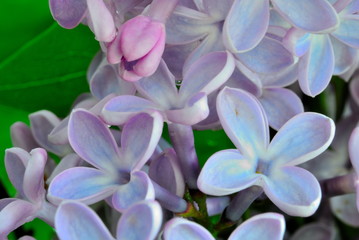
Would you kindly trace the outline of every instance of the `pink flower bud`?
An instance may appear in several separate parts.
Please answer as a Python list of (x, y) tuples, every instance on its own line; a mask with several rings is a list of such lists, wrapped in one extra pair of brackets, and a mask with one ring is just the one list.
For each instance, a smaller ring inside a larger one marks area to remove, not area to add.
[(146, 16), (140, 15), (128, 21), (122, 25), (119, 33), (113, 42), (108, 47), (107, 57), (109, 63), (114, 64), (119, 63), (119, 71), (122, 78), (128, 81), (136, 81), (144, 77), (152, 75), (156, 70), (160, 62), (165, 46), (165, 27), (163, 23)]

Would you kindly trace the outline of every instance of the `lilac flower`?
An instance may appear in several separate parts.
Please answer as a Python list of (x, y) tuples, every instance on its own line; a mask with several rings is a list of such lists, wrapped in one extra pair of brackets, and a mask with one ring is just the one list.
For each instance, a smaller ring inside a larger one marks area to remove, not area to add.
[[(300, 57), (299, 62), (299, 83), (302, 90), (305, 94), (313, 97), (322, 92), (327, 86), (333, 74), (339, 75), (344, 73), (349, 70), (352, 65), (354, 65), (357, 57), (357, 48), (359, 48), (359, 38), (352, 29), (356, 29), (359, 25), (359, 21), (356, 16), (358, 9), (356, 5), (357, 0), (353, 1), (336, 1), (339, 3), (334, 5), (340, 19), (340, 23), (337, 28), (330, 31), (319, 34), (310, 34), (305, 31), (294, 28), (289, 30), (284, 40), (284, 44), (297, 56)], [(317, 69), (322, 69), (323, 71), (318, 72)]]
[[(66, 201), (59, 206), (59, 207), (55, 217), (55, 225), (57, 234), (61, 240), (71, 240), (75, 239), (80, 240), (110, 240), (115, 239), (111, 234), (102, 221), (92, 209), (82, 203), (73, 201)], [(146, 239), (151, 240), (155, 238), (159, 231), (162, 223), (162, 211), (160, 205), (154, 201), (143, 201), (133, 205), (123, 213), (118, 223), (116, 236), (118, 240), (139, 240)]]
[(46, 221), (49, 224), (53, 226), (54, 216), (56, 209), (53, 205), (47, 202), (45, 198), (46, 192), (44, 184), (44, 170), (47, 158), (46, 150), (38, 148), (33, 150), (29, 153), (19, 148), (11, 148), (6, 151), (5, 162), (6, 167), (10, 180), (18, 192), (17, 198), (6, 198), (0, 200), (0, 239), (5, 239), (9, 233), (25, 223), (31, 221), (35, 218), (40, 218)]
[(302, 113), (289, 120), (278, 132), (269, 145), (269, 136), (268, 123), (262, 108), (253, 96), (240, 90), (224, 88), (217, 98), (217, 109), (224, 130), (237, 148), (230, 150), (223, 150), (211, 156), (203, 167), (198, 180), (198, 186), (204, 193), (218, 196), (222, 196), (240, 191), (254, 185), (260, 186), (271, 200), (282, 210), (290, 215), (301, 216), (308, 216), (314, 213), (319, 205), (321, 197), (320, 185), (313, 175), (304, 169), (294, 166), (311, 159), (323, 152), (330, 144), (334, 136), (334, 124), (332, 120), (322, 115), (314, 113)]
[[(266, 213), (257, 215), (244, 222), (235, 229), (229, 237), (228, 240), (253, 240), (258, 239), (269, 240), (279, 240), (283, 239), (284, 234), (285, 230), (285, 221), (283, 216), (279, 214), (275, 213)], [(174, 218), (166, 223), (164, 231), (164, 239), (167, 240), (195, 239), (196, 240), (214, 240), (214, 237), (209, 233), (207, 229), (196, 223), (185, 219), (179, 218)]]
[(144, 199), (154, 199), (154, 190), (151, 181), (145, 172), (140, 170), (152, 154), (160, 138), (163, 121), (158, 113), (153, 113), (152, 116), (145, 114), (140, 114), (130, 119), (123, 127), (121, 139), (121, 147), (119, 150), (115, 140), (107, 126), (97, 117), (85, 110), (81, 109), (75, 109), (70, 117), (69, 124), (69, 140), (71, 145), (76, 153), (95, 168), (85, 167), (77, 167), (69, 169), (61, 173), (54, 178), (49, 187), (48, 197), (52, 202), (57, 203), (64, 199), (68, 199), (79, 200), (85, 203), (90, 204), (106, 198), (112, 195), (112, 203), (115, 208), (122, 211), (134, 203)]
[(128, 118), (140, 112), (149, 112), (158, 111), (162, 114), (165, 121), (187, 125), (192, 125), (206, 118), (208, 114), (207, 95), (222, 85), (230, 76), (234, 69), (234, 59), (229, 53), (223, 52), (217, 52), (206, 55), (200, 59), (186, 72), (179, 91), (176, 87), (174, 77), (169, 71), (165, 63), (162, 63), (154, 75), (143, 79), (135, 83), (137, 89), (146, 99), (135, 96), (121, 96), (111, 99), (105, 106), (102, 114), (107, 124), (120, 125), (127, 121)]

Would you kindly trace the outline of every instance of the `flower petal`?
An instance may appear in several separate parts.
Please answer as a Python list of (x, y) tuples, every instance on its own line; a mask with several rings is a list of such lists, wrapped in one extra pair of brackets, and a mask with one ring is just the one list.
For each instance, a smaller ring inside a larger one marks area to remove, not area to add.
[(89, 16), (91, 20), (93, 29), (94, 32), (97, 40), (103, 42), (110, 42), (115, 38), (116, 34), (116, 30), (114, 20), (111, 13), (107, 7), (106, 6), (104, 1), (102, 0), (87, 0), (87, 4), (88, 8)]
[(29, 160), (24, 174), (24, 178), (23, 187), (24, 193), (28, 200), (34, 203), (40, 203), (43, 199), (45, 195), (44, 176), (45, 165), (47, 160), (47, 153), (44, 149), (38, 148), (33, 150), (32, 150), (30, 154), (31, 156)]
[(234, 89), (226, 87), (219, 93), (217, 100), (217, 111), (222, 125), (227, 135), (242, 154), (248, 158), (254, 159), (255, 158), (262, 153), (269, 143), (269, 132), (268, 123), (264, 111), (255, 97), (250, 94), (238, 89)]
[(21, 196), (25, 196), (23, 190), (23, 185), (25, 170), (30, 157), (29, 153), (24, 150), (20, 148), (10, 148), (5, 151), (5, 164), (7, 173), (10, 180), (13, 185)]
[(331, 35), (335, 37), (342, 42), (347, 45), (354, 48), (359, 48), (359, 39), (358, 34), (356, 34), (358, 28), (359, 30), (359, 17), (356, 15), (350, 15), (348, 16), (342, 16), (340, 20), (340, 25), (338, 29), (334, 32)]
[(320, 222), (317, 223), (310, 223), (305, 225), (298, 230), (291, 236), (291, 240), (314, 239), (312, 240), (336, 239), (335, 238), (335, 234), (332, 233), (336, 231), (335, 230), (331, 225), (327, 225), (323, 222), (324, 223)]
[(75, 109), (71, 114), (68, 127), (69, 142), (74, 150), (78, 155), (89, 163), (98, 168), (111, 172), (119, 165), (119, 156), (117, 144), (114, 139), (108, 127), (97, 117), (88, 111), (81, 109)]
[(308, 217), (314, 213), (319, 206), (321, 199), (321, 188), (316, 178), (308, 171), (298, 167), (287, 166), (272, 170), (268, 177), (264, 177), (264, 185), (262, 186), (269, 199), (279, 208), (286, 213), (292, 216)]
[[(283, 46), (281, 42), (275, 39), (268, 37), (264, 37), (260, 43), (256, 47), (249, 51), (244, 53), (239, 53), (235, 55), (238, 60), (248, 68), (257, 73), (266, 74), (279, 72), (291, 66), (294, 62), (292, 54)], [(267, 60), (270, 59), (270, 61)]]
[(148, 77), (144, 78), (140, 80), (135, 83), (136, 89), (144, 96), (148, 99), (160, 106), (167, 107), (173, 106), (178, 100), (178, 91), (175, 85), (175, 81), (174, 77), (169, 70), (165, 62), (161, 61), (160, 65), (154, 74)]
[(54, 18), (62, 27), (70, 29), (75, 27), (82, 21), (86, 14), (87, 6), (86, 0), (50, 0), (50, 6), (51, 12)]
[(224, 43), (228, 50), (234, 53), (243, 52), (253, 49), (260, 42), (264, 36), (267, 30), (269, 22), (269, 0), (258, 0), (254, 1), (250, 0), (235, 0), (228, 14), (224, 24), (223, 29)]
[(93, 210), (84, 204), (79, 202), (71, 201), (66, 201), (60, 205), (56, 213), (55, 218), (55, 226), (57, 234), (61, 240), (71, 240), (75, 239), (82, 240), (96, 240), (101, 239), (106, 240), (110, 240), (114, 239), (109, 231), (105, 225), (102, 221)]
[(213, 236), (210, 233), (207, 229), (200, 225), (194, 222), (181, 218), (176, 217), (172, 219), (166, 223), (164, 231), (164, 239), (167, 240), (181, 240), (185, 239), (198, 240), (214, 240)]
[(0, 211), (0, 239), (6, 239), (7, 235), (11, 232), (25, 223), (31, 221), (35, 218), (36, 208), (34, 205), (26, 201), (18, 199), (9, 203), (7, 206)]
[(334, 137), (335, 129), (334, 121), (324, 115), (316, 113), (306, 112), (297, 115), (288, 121), (277, 133), (272, 140), (268, 148), (268, 158), (271, 159), (280, 165), (298, 165), (316, 157), (329, 147)]
[(128, 95), (123, 95), (125, 96), (120, 96), (112, 98), (104, 107), (102, 111), (102, 116), (107, 123), (113, 125), (122, 125), (126, 122), (132, 117), (142, 112), (152, 113), (161, 109), (158, 106), (152, 102), (140, 97)]
[[(335, 10), (328, 1), (324, 0), (303, 0), (299, 1), (295, 0), (271, 0), (272, 3), (275, 9), (279, 11), (282, 16), (293, 25), (298, 28), (300, 28), (308, 32), (327, 32), (331, 31), (337, 27), (339, 23), (339, 19), (337, 14)], [(320, 12), (320, 14), (317, 13)]]
[(129, 239), (134, 240), (155, 239), (161, 227), (162, 223), (162, 210), (160, 205), (155, 201), (144, 201), (133, 205), (127, 210), (123, 213), (119, 221), (117, 229), (117, 239), (121, 240), (125, 240)]
[(126, 184), (118, 186), (117, 191), (113, 194), (112, 201), (114, 208), (121, 212), (138, 202), (144, 200), (154, 200), (155, 196), (154, 188), (151, 181), (146, 173), (141, 171), (138, 171), (131, 174), (131, 180)]
[(69, 153), (72, 152), (71, 148), (67, 145), (56, 145), (52, 143), (48, 140), (48, 136), (50, 132), (54, 129), (54, 127), (60, 124), (60, 120), (51, 112), (44, 110), (30, 114), (29, 117), (31, 125), (31, 130), (34, 137), (37, 142), (44, 148), (60, 156), (64, 156)]
[(37, 142), (35, 140), (32, 134), (30, 129), (25, 123), (21, 122), (14, 122), (16, 123), (12, 124), (10, 129), (11, 135), (12, 144), (14, 147), (18, 147), (23, 149), (27, 151), (30, 151), (35, 148), (39, 146)]
[(193, 96), (188, 101), (183, 108), (166, 110), (165, 113), (167, 118), (169, 122), (177, 123), (190, 126), (199, 122), (206, 118), (208, 116), (209, 112), (207, 101), (207, 96), (202, 92), (199, 93)]
[(331, 212), (339, 219), (346, 224), (355, 227), (359, 227), (359, 213), (356, 206), (357, 204), (357, 198), (356, 194), (347, 194), (343, 195), (330, 198), (330, 204)]
[(333, 48), (335, 59), (335, 66), (333, 74), (335, 75), (339, 75), (344, 73), (348, 71), (355, 63), (357, 56), (357, 50), (345, 44), (333, 37), (330, 37)]
[(177, 196), (183, 197), (185, 190), (185, 185), (183, 176), (181, 171), (176, 153), (173, 148), (165, 149), (163, 153), (158, 157), (151, 161), (149, 171), (149, 177), (161, 186)]
[(167, 34), (166, 43), (169, 44), (173, 44), (175, 45), (180, 44), (184, 44), (196, 41), (201, 39), (207, 35), (210, 31), (212, 27), (210, 23), (213, 22), (212, 18), (206, 14), (183, 6), (178, 6), (173, 13), (169, 18), (166, 23), (166, 36)]
[[(334, 51), (328, 35), (321, 35), (312, 35), (312, 39), (310, 47), (308, 51), (300, 58), (299, 63), (299, 83), (301, 88), (304, 93), (308, 95), (313, 97), (317, 95), (323, 91), (328, 85), (334, 71), (335, 60), (334, 57)], [(319, 72), (318, 69), (322, 69)]]
[(252, 159), (248, 159), (239, 153), (238, 150), (224, 150), (216, 153), (207, 160), (199, 175), (197, 183), (200, 190), (205, 193), (216, 196), (222, 196), (234, 193), (244, 189), (254, 184), (259, 177), (255, 173), (257, 165), (257, 161)]
[(356, 127), (353, 131), (350, 137), (349, 142), (349, 152), (350, 160), (358, 176), (359, 172), (359, 127)]
[(99, 99), (102, 99), (113, 92), (117, 95), (131, 95), (135, 93), (135, 88), (133, 84), (127, 81), (125, 81), (118, 76), (117, 71), (111, 64), (106, 64), (99, 67), (94, 73), (90, 81), (91, 93)]
[(91, 204), (99, 201), (111, 195), (115, 190), (117, 186), (115, 176), (112, 177), (108, 174), (93, 168), (83, 167), (74, 167), (76, 168), (71, 168), (57, 175), (50, 184), (48, 191), (48, 198), (51, 202), (55, 204), (59, 204), (62, 200), (66, 199), (77, 200), (81, 201), (87, 204)]
[(266, 213), (262, 214), (259, 214), (251, 218), (244, 222), (232, 232), (228, 239), (229, 240), (255, 240), (259, 239), (264, 240), (282, 240), (284, 236), (285, 230), (285, 220), (282, 214), (275, 213)]
[(235, 62), (233, 56), (228, 52), (214, 52), (206, 55), (197, 60), (184, 74), (183, 82), (182, 83), (179, 92), (181, 100), (187, 99), (200, 92), (204, 92), (207, 95), (219, 88), (222, 85), (229, 79), (233, 72), (235, 67)]
[(154, 114), (150, 115), (146, 113), (141, 113), (133, 117), (127, 121), (123, 128), (121, 138), (121, 169), (136, 170), (140, 170), (143, 166), (149, 159), (153, 153), (158, 143), (162, 133), (163, 123), (162, 118), (160, 114), (155, 112)]
[(299, 97), (295, 93), (288, 89), (282, 88), (266, 88), (263, 92), (261, 97), (259, 99), (262, 105), (268, 119), (269, 125), (276, 130), (280, 128), (290, 119), (296, 115), (304, 111), (303, 105)]

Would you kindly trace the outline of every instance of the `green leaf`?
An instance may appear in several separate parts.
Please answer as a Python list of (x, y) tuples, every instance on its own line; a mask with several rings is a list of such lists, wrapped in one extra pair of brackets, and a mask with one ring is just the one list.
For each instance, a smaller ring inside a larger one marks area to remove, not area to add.
[(12, 106), (31, 112), (41, 109), (48, 109), (56, 114), (60, 116), (65, 116), (75, 98), (81, 93), (88, 91), (88, 85), (86, 79), (86, 70), (91, 60), (99, 48), (98, 44), (94, 39), (92, 32), (85, 26), (80, 26), (72, 30), (62, 29), (57, 23), (53, 23), (50, 27), (29, 41), (9, 57), (0, 62), (0, 103), (5, 105)]

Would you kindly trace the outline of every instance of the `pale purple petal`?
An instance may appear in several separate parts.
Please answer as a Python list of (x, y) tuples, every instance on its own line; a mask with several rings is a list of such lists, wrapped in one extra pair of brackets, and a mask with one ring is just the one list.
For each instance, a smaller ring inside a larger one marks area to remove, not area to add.
[(254, 158), (262, 153), (269, 143), (269, 129), (267, 120), (264, 111), (256, 98), (252, 95), (241, 90), (225, 87), (219, 94), (217, 98), (217, 110), (222, 125), (227, 135), (243, 155), (250, 158)]
[(359, 227), (359, 213), (357, 207), (357, 198), (356, 194), (346, 194), (344, 195), (338, 196), (330, 198), (330, 207), (333, 214), (339, 219), (346, 224), (355, 227)]
[(20, 148), (10, 148), (5, 151), (5, 165), (8, 176), (11, 182), (21, 196), (25, 196), (23, 190), (23, 182), (25, 171), (26, 166), (30, 157), (29, 153), (24, 150)]
[(357, 32), (359, 28), (359, 16), (357, 15), (353, 15), (349, 16), (342, 16), (340, 20), (340, 25), (338, 29), (334, 32), (331, 35), (335, 37), (342, 42), (347, 45), (354, 48), (359, 48), (359, 37), (357, 33)]
[(248, 68), (257, 73), (266, 74), (270, 73), (274, 73), (282, 71), (293, 64), (294, 60), (292, 54), (284, 47), (280, 41), (273, 39), (269, 37), (264, 37), (260, 43), (256, 47), (249, 51), (244, 53), (240, 53), (236, 54), (236, 58), (243, 64)]
[(277, 133), (272, 140), (268, 148), (268, 158), (273, 160), (276, 164), (295, 165), (303, 163), (317, 156), (327, 149), (333, 140), (335, 131), (334, 121), (324, 115), (316, 113), (306, 112), (308, 113), (302, 113), (297, 115), (288, 121)]
[[(350, 86), (350, 92), (352, 97), (355, 102), (355, 103), (359, 108), (359, 75), (357, 76), (351, 81)], [(359, 60), (359, 55), (358, 58)]]
[(98, 68), (94, 73), (90, 81), (90, 86), (92, 94), (99, 99), (101, 99), (114, 92), (116, 95), (131, 95), (135, 93), (135, 88), (133, 84), (120, 78), (118, 74), (116, 69), (111, 64), (107, 64)]
[(24, 193), (28, 200), (34, 203), (38, 203), (41, 202), (45, 195), (44, 182), (44, 174), (45, 166), (47, 159), (47, 153), (44, 149), (38, 148), (31, 151), (30, 154), (31, 156), (29, 160), (24, 174), (23, 185), (23, 189)]
[(299, 83), (301, 88), (304, 93), (308, 95), (313, 97), (317, 95), (323, 91), (328, 85), (334, 71), (334, 67), (335, 61), (333, 48), (328, 35), (321, 35), (312, 35), (311, 45), (309, 50), (306, 53), (299, 61)]
[(214, 91), (222, 85), (229, 79), (233, 72), (235, 67), (235, 63), (234, 59), (230, 53), (226, 52), (214, 52), (206, 55), (197, 60), (185, 73), (184, 71), (184, 78), (179, 92), (181, 99), (187, 99), (191, 97), (199, 92), (203, 92), (207, 95)]
[(26, 201), (22, 200), (15, 200), (10, 203), (4, 208), (0, 211), (0, 239), (7, 239), (6, 236), (11, 232), (25, 223), (31, 221), (35, 218), (36, 207), (32, 204)]
[(105, 105), (102, 112), (102, 116), (107, 123), (113, 125), (122, 125), (132, 117), (142, 112), (152, 113), (161, 109), (156, 105), (150, 101), (140, 97), (128, 95), (119, 96), (112, 99)]
[[(81, 167), (76, 167), (64, 171), (56, 176), (51, 183), (48, 190), (48, 198), (52, 203), (56, 204), (60, 203), (64, 199), (74, 200), (78, 200), (83, 202), (87, 204), (91, 204), (99, 201), (111, 195), (116, 190), (117, 182), (116, 176), (109, 176), (109, 174), (98, 170), (93, 168)], [(121, 179), (121, 175), (117, 178)]]
[(162, 210), (160, 205), (155, 201), (143, 201), (132, 206), (122, 214), (117, 227), (117, 240), (132, 240), (155, 239), (159, 231), (162, 224)]
[(337, 14), (335, 10), (328, 1), (324, 0), (300, 0), (302, 1), (294, 0), (271, 0), (274, 7), (285, 19), (298, 28), (300, 28), (308, 32), (328, 32), (336, 28), (339, 23), (339, 19)]
[(68, 135), (68, 126), (69, 116), (68, 116), (62, 120), (48, 135), (48, 141), (56, 145), (57, 144), (61, 145), (64, 144), (69, 144)]
[(214, 0), (205, 0), (207, 1), (203, 1), (203, 10), (210, 15), (213, 19), (217, 19), (219, 21), (225, 19), (232, 5), (233, 1), (234, 0), (224, 0), (220, 1)]
[(179, 164), (177, 156), (173, 148), (165, 150), (160, 156), (151, 161), (149, 171), (149, 177), (161, 186), (177, 196), (183, 197), (185, 190), (185, 185), (184, 180)]
[(303, 112), (304, 108), (302, 103), (300, 99), (295, 93), (288, 89), (282, 88), (266, 88), (263, 92), (259, 100), (262, 105), (268, 119), (269, 125), (276, 130), (280, 128), (290, 119), (296, 115)]
[(349, 150), (350, 160), (358, 176), (359, 172), (359, 127), (356, 127), (353, 131), (349, 140)]
[(86, 0), (50, 0), (50, 6), (51, 12), (54, 18), (62, 27), (67, 28), (73, 28), (75, 27), (82, 21), (86, 14), (87, 6)]
[(146, 173), (141, 171), (138, 171), (131, 174), (130, 180), (128, 183), (118, 186), (116, 192), (113, 194), (112, 201), (114, 208), (121, 212), (128, 208), (132, 205), (140, 201), (145, 200), (154, 200), (155, 196), (154, 188), (150, 179)]
[(46, 181), (47, 184), (50, 184), (55, 177), (62, 172), (68, 169), (79, 166), (83, 161), (77, 154), (74, 153), (66, 155), (64, 158), (62, 158), (58, 164), (52, 172), (50, 176)]
[(186, 102), (185, 106), (182, 106), (182, 108), (176, 109), (171, 109), (167, 110), (164, 112), (169, 122), (177, 123), (185, 125), (189, 125), (189, 126), (197, 123), (201, 121), (207, 117), (209, 113), (206, 94), (202, 92), (196, 94)]
[(162, 107), (167, 108), (172, 105), (173, 105), (177, 102), (178, 98), (178, 91), (175, 85), (175, 81), (174, 77), (168, 68), (165, 62), (162, 60), (159, 66), (155, 73), (148, 77), (142, 79), (135, 83), (136, 89), (144, 96), (148, 99), (155, 103), (159, 106), (164, 106)]
[(230, 201), (230, 197), (226, 196), (224, 197), (207, 197), (206, 200), (206, 205), (207, 211), (209, 216), (213, 216), (215, 215), (222, 214), (225, 208), (229, 205)]
[(6, 206), (12, 202), (17, 201), (15, 200), (19, 200), (16, 198), (2, 198), (4, 199), (0, 199), (0, 211), (6, 207)]
[(206, 162), (200, 173), (197, 183), (200, 190), (205, 193), (216, 196), (222, 196), (234, 193), (244, 189), (254, 184), (260, 176), (255, 174), (257, 164), (257, 160), (249, 159), (240, 154), (238, 150), (223, 150), (212, 155)]
[(234, 53), (243, 52), (253, 49), (260, 42), (264, 36), (267, 30), (269, 22), (269, 0), (258, 0), (254, 1), (250, 0), (235, 0), (229, 12), (224, 24), (223, 31), (224, 38), (224, 42), (228, 50)]
[(178, 6), (173, 13), (166, 23), (166, 32), (167, 36), (166, 41), (167, 44), (184, 44), (196, 41), (201, 39), (207, 35), (210, 31), (212, 27), (210, 23), (213, 22), (212, 18), (206, 14), (186, 7)]
[(265, 214), (260, 214), (253, 217), (244, 222), (232, 232), (228, 239), (229, 240), (259, 240), (257, 239), (266, 240), (282, 240), (284, 236), (285, 230), (285, 220), (282, 214), (275, 213), (263, 213)]
[(348, 71), (355, 63), (357, 56), (357, 50), (345, 44), (333, 37), (331, 37), (331, 42), (333, 47), (335, 59), (335, 66), (333, 74), (335, 75), (339, 75), (344, 73)]
[(193, 44), (197, 44), (198, 47), (195, 48), (187, 58), (184, 64), (183, 69), (183, 74), (188, 71), (188, 70), (198, 59), (207, 54), (218, 51), (225, 51), (225, 48), (223, 44), (223, 41), (219, 40), (222, 38), (221, 32), (222, 33), (220, 28), (216, 26), (215, 26), (207, 36), (199, 41), (193, 43)]
[(20, 240), (36, 240), (36, 239), (30, 236), (24, 236), (20, 238), (18, 239)]
[(122, 131), (121, 140), (121, 168), (131, 170), (140, 170), (152, 155), (157, 145), (162, 133), (163, 121), (161, 115), (155, 112), (151, 115), (145, 113), (141, 113), (128, 120), (124, 126)]
[(178, 81), (183, 79), (183, 74), (182, 72), (184, 64), (187, 58), (192, 51), (199, 45), (198, 41), (189, 44), (181, 45), (169, 45), (165, 48), (163, 56), (164, 61), (166, 62), (168, 67), (170, 71)]
[(71, 114), (68, 127), (69, 139), (71, 146), (78, 155), (89, 163), (98, 168), (111, 172), (119, 165), (119, 154), (117, 145), (108, 127), (97, 117), (88, 111), (81, 109), (75, 109)]
[(90, 81), (93, 76), (93, 75), (103, 61), (104, 57), (104, 53), (102, 51), (98, 51), (91, 61), (91, 62), (87, 70), (87, 74), (86, 75), (87, 81)]
[(12, 123), (10, 130), (12, 144), (14, 147), (18, 147), (23, 149), (27, 151), (30, 151), (35, 148), (39, 146), (37, 142), (35, 140), (32, 134), (30, 129), (25, 123), (21, 122), (17, 122), (13, 124)]
[(297, 167), (287, 166), (272, 170), (269, 177), (264, 177), (263, 189), (270, 200), (279, 208), (286, 213), (293, 216), (307, 217), (313, 214), (319, 206), (321, 199), (321, 188), (316, 178), (311, 173), (304, 169)]
[(178, 218), (174, 218), (166, 223), (164, 230), (164, 239), (167, 240), (181, 240), (185, 239), (200, 240), (215, 240), (208, 230), (202, 226), (197, 223), (181, 218), (176, 217)]
[(335, 232), (334, 228), (330, 225), (326, 225), (326, 223), (322, 222), (318, 222), (316, 223), (310, 223), (305, 225), (295, 232), (290, 239), (293, 240), (301, 240), (305, 239), (320, 240), (324, 240), (335, 239), (335, 236), (333, 232)]
[(71, 149), (68, 145), (56, 145), (52, 143), (48, 140), (48, 136), (50, 132), (54, 129), (54, 127), (60, 124), (60, 119), (55, 115), (51, 112), (44, 110), (30, 114), (29, 117), (31, 125), (31, 130), (34, 137), (37, 142), (43, 147), (59, 156), (63, 156), (73, 151)]
[(87, 3), (89, 16), (92, 22), (92, 26), (97, 40), (103, 42), (110, 42), (115, 38), (116, 34), (116, 30), (114, 20), (111, 13), (107, 7), (106, 6), (104, 1), (102, 0), (87, 0)]
[(105, 225), (102, 221), (93, 210), (82, 203), (78, 202), (71, 201), (67, 201), (60, 205), (57, 211), (55, 218), (55, 226), (57, 234), (61, 240), (72, 240), (76, 239), (81, 240), (100, 240), (98, 239), (109, 240), (114, 239), (109, 231)]

